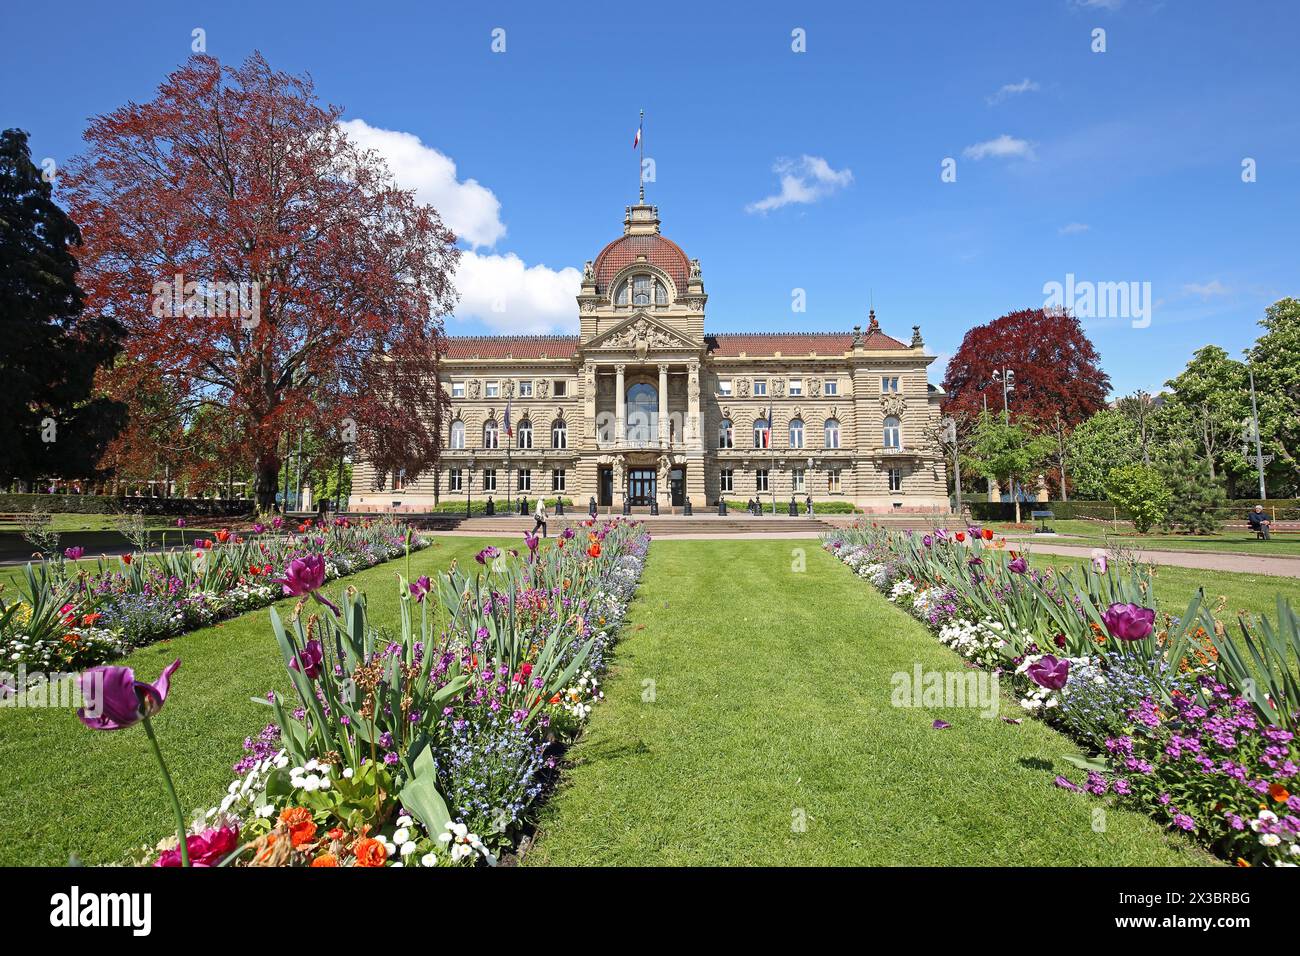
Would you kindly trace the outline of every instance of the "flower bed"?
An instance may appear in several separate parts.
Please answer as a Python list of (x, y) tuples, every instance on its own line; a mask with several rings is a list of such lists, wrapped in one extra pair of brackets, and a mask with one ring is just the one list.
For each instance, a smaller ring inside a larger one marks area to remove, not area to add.
[[(639, 523), (616, 519), (582, 526), (545, 543), (529, 534), (521, 553), (486, 547), (471, 566), (411, 581), (399, 574), (400, 622), (392, 632), (369, 621), (366, 596), (349, 587), (336, 602), (324, 595), (310, 555), (292, 562), (285, 576), (301, 599), (287, 619), (270, 610), (272, 628), (294, 687), (292, 696), (267, 695), (273, 720), (247, 743), (225, 798), (189, 825), (158, 755), (184, 844), (176, 836), (138, 853), (133, 861), (149, 865), (323, 866), (435, 866), (498, 861), (524, 834), (532, 808), (556, 770), (559, 747), (577, 735), (601, 694), (599, 678), (640, 577), (650, 538)], [(152, 686), (120, 668), (100, 668), (82, 675), (83, 723), (111, 731), (142, 722), (157, 752), (149, 720), (165, 701), (178, 661)], [(101, 726), (90, 709), (109, 714), (111, 726)], [(311, 598), (322, 606), (307, 613)]]
[(822, 536), (824, 548), (935, 631), (940, 641), (977, 666), (993, 670), (1010, 682), (1022, 709), (1048, 721), (1080, 742), (1090, 753), (1077, 761), (1083, 780), (1056, 777), (1057, 786), (1137, 806), (1239, 864), (1295, 865), (1300, 859), (1300, 754), (1295, 735), (1300, 726), (1300, 623), (1287, 603), (1279, 601), (1277, 619), (1242, 617), (1236, 643), (1196, 596), (1180, 616), (1160, 612), (1154, 600), (1150, 568), (1133, 561), (1115, 563), (1100, 552), (1079, 572), (1038, 571), (986, 528), (924, 535), (860, 524)]
[(321, 559), (326, 579), (347, 575), (425, 546), (428, 541), (391, 521), (304, 523), (286, 534), (280, 518), (266, 525), (256, 524), (246, 537), (223, 530), (190, 548), (99, 559), (94, 569), (70, 563), (83, 556), (80, 549), (68, 549), (61, 558), (27, 566), (18, 599), (0, 592), (0, 670), (15, 672), (24, 667), (30, 684), (34, 675), (74, 671), (111, 660), (134, 649), (274, 602), (285, 594), (284, 574), (296, 559), (314, 555)]

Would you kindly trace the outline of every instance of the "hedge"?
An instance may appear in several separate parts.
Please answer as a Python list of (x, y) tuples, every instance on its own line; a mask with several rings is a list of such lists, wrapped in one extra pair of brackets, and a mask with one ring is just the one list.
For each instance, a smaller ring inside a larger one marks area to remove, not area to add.
[[(1124, 508), (1107, 501), (1078, 501), (1021, 502), (1021, 520), (1027, 521), (1032, 510), (1051, 510), (1057, 520), (1085, 519), (1098, 520), (1128, 520), (1130, 516)], [(1300, 499), (1238, 499), (1229, 501), (1217, 514), (1221, 520), (1244, 520), (1247, 513), (1257, 505), (1262, 505), (1271, 517), (1281, 520), (1300, 520)], [(981, 521), (1014, 521), (1016, 506), (1011, 502), (967, 501), (973, 519)]]
[(0, 493), (0, 513), (29, 513), (34, 510), (51, 513), (110, 514), (125, 512), (139, 512), (151, 515), (201, 516), (208, 515), (232, 516), (250, 514), (254, 511), (254, 502), (246, 499), (176, 499), (136, 496)]

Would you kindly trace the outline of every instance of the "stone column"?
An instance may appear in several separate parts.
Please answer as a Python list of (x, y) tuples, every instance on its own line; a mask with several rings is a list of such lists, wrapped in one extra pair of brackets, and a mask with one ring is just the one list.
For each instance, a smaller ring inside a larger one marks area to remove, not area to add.
[(686, 420), (683, 430), (685, 442), (692, 447), (698, 446), (701, 426), (700, 396), (700, 365), (698, 361), (694, 361), (689, 364), (688, 375), (688, 406)]
[(620, 363), (616, 365), (616, 424), (615, 439), (616, 447), (622, 447), (625, 442), (626, 435), (625, 416), (626, 412), (625, 365)]
[(658, 364), (658, 441), (661, 449), (666, 448), (668, 437), (668, 364)]

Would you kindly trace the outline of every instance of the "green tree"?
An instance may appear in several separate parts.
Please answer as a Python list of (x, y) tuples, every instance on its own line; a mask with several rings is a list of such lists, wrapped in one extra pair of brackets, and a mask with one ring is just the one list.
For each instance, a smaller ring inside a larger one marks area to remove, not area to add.
[(968, 445), (967, 466), (973, 472), (998, 482), (1005, 489), (1011, 491), (1015, 503), (1016, 521), (1020, 522), (1020, 496), (1015, 493), (1017, 487), (1034, 486), (1038, 473), (1053, 452), (1056, 444), (1051, 437), (1034, 433), (1025, 423), (1012, 422), (1005, 412), (996, 414), (984, 412), (980, 416)]
[(1112, 469), (1107, 480), (1108, 498), (1128, 511), (1138, 532), (1145, 533), (1154, 525), (1164, 519), (1168, 513), (1171, 497), (1171, 492), (1163, 476), (1156, 468), (1140, 463), (1133, 463)]
[(1227, 502), (1224, 490), (1219, 480), (1211, 473), (1208, 465), (1191, 442), (1180, 442), (1168, 449), (1162, 458), (1158, 469), (1170, 494), (1168, 509), (1162, 523), (1165, 528), (1196, 534), (1210, 534), (1220, 527), (1222, 514)]
[(1210, 479), (1218, 478), (1219, 464), (1240, 442), (1242, 423), (1250, 416), (1246, 364), (1232, 358), (1220, 346), (1210, 345), (1197, 350), (1182, 373), (1165, 383), (1173, 392), (1166, 399), (1163, 415), (1167, 436), (1175, 441), (1186, 439), (1195, 443), (1199, 455), (1208, 467)]
[(1254, 370), (1264, 453), (1276, 455), (1269, 477), (1276, 477), (1281, 486), (1272, 492), (1293, 493), (1300, 484), (1300, 461), (1295, 456), (1295, 450), (1300, 447), (1300, 299), (1286, 297), (1274, 303), (1266, 309), (1261, 325), (1265, 331), (1248, 353)]
[(1107, 497), (1107, 479), (1112, 468), (1137, 462), (1140, 458), (1138, 433), (1131, 420), (1118, 411), (1107, 409), (1097, 413), (1076, 428), (1069, 439), (1070, 478), (1077, 498), (1100, 500)]

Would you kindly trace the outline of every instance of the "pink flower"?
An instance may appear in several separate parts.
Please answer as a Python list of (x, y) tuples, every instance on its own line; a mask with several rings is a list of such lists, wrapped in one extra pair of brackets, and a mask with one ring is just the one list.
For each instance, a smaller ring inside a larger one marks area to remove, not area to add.
[[(201, 834), (188, 835), (186, 843), (191, 865), (197, 867), (211, 867), (219, 865), (225, 858), (237, 848), (239, 831), (237, 825), (225, 825), (219, 828), (209, 828)], [(154, 867), (181, 867), (181, 856), (178, 848), (162, 851)]]
[(319, 554), (312, 553), (293, 560), (286, 569), (283, 578), (275, 579), (275, 583), (282, 583), (284, 595), (298, 597), (310, 595), (320, 603), (328, 607), (338, 616), (340, 613), (337, 607), (326, 599), (320, 596), (318, 592), (325, 582), (326, 568), (324, 558)]
[(79, 718), (88, 728), (107, 731), (124, 729), (158, 713), (162, 709), (169, 691), (169, 680), (182, 662), (178, 659), (165, 668), (155, 683), (151, 684), (136, 680), (133, 670), (127, 667), (104, 666), (88, 669), (79, 678), (80, 689), (86, 705), (76, 711)]
[(1059, 690), (1065, 686), (1068, 679), (1070, 664), (1068, 660), (1060, 660), (1053, 655), (1047, 654), (1029, 666), (1026, 671), (1027, 676), (1040, 686), (1053, 690)]
[(304, 649), (289, 663), (292, 670), (300, 670), (310, 679), (315, 680), (321, 675), (323, 656), (323, 645), (319, 640), (313, 639), (306, 642)]
[(1102, 616), (1108, 632), (1118, 639), (1125, 641), (1135, 641), (1144, 639), (1152, 633), (1156, 611), (1133, 604), (1116, 603), (1111, 605)]

